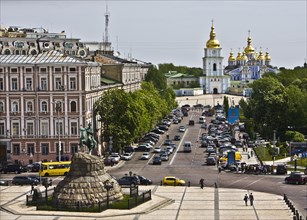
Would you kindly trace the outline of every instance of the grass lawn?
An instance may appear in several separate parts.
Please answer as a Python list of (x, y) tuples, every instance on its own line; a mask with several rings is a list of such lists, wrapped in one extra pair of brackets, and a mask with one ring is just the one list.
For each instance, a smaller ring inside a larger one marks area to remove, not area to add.
[[(307, 158), (301, 158), (297, 160), (297, 166), (300, 166), (307, 167)], [(294, 166), (294, 161), (292, 161), (287, 164), (290, 164)]]
[(272, 161), (272, 157), (267, 147), (259, 146), (253, 149), (255, 150), (258, 157), (261, 161)]

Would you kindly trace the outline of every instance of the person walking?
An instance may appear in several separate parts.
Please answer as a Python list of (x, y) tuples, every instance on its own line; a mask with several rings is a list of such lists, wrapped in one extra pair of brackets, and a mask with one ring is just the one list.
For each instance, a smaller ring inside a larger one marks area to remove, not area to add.
[(247, 205), (247, 203), (249, 198), (247, 194), (246, 193), (243, 199), (245, 203), (246, 207)]
[(253, 205), (254, 197), (252, 193), (251, 192), (249, 196), (250, 204), (252, 207)]
[(200, 184), (201, 189), (205, 188), (204, 187), (204, 179), (202, 177), (199, 182)]

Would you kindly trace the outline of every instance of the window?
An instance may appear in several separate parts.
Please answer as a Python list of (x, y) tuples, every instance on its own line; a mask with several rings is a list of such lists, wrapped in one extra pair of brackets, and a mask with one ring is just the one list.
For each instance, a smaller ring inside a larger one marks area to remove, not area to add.
[(27, 135), (33, 135), (34, 133), (34, 123), (32, 122), (27, 122)]
[(40, 68), (40, 72), (43, 73), (47, 73), (47, 68)]
[(27, 73), (31, 73), (32, 72), (32, 68), (26, 68), (25, 71)]
[(17, 68), (11, 68), (11, 73), (17, 73)]
[(27, 107), (26, 105), (27, 109), (26, 108), (27, 112), (33, 112), (33, 105), (32, 101), (28, 101), (27, 103)]
[(11, 81), (11, 90), (13, 91), (17, 91), (18, 89), (18, 85), (17, 78), (12, 78)]
[(41, 124), (41, 135), (46, 136), (48, 136), (49, 131), (48, 126), (48, 122), (47, 121), (43, 121)]
[(26, 78), (26, 89), (28, 90), (32, 90), (32, 78)]
[(55, 73), (61, 73), (61, 68), (55, 68)]
[(18, 102), (14, 101), (13, 100), (12, 107), (12, 112), (18, 112)]
[(30, 156), (32, 155), (33, 157), (34, 153), (34, 144), (27, 144), (27, 155), (31, 155)]
[(75, 101), (71, 101), (71, 105), (70, 103), (71, 107), (70, 105), (71, 109), (71, 112), (76, 112), (76, 102)]
[(72, 143), (71, 146), (71, 154), (77, 153), (78, 151), (78, 144), (76, 143)]
[(78, 130), (77, 126), (77, 122), (71, 122), (71, 135), (77, 135)]
[(4, 79), (2, 78), (0, 78), (0, 91), (4, 91)]
[(40, 90), (45, 91), (47, 90), (47, 78), (43, 77), (42, 77), (40, 81)]
[(63, 135), (63, 123), (61, 121), (57, 121), (56, 124), (56, 129), (55, 127), (56, 133), (58, 136), (60, 135)]
[(4, 112), (4, 102), (0, 101), (0, 112)]
[(0, 136), (4, 136), (5, 134), (5, 129), (4, 122), (0, 122)]
[(56, 77), (58, 78), (55, 78), (55, 90), (61, 90), (62, 88), (61, 78), (60, 77)]
[(213, 65), (213, 71), (216, 71), (217, 70), (217, 66), (215, 62)]
[(43, 112), (47, 112), (48, 108), (47, 107), (47, 102), (45, 101), (44, 100), (41, 104), (41, 111)]
[(20, 145), (18, 144), (13, 144), (13, 155), (20, 155)]
[(55, 106), (54, 111), (57, 112), (62, 112), (62, 102), (61, 101), (57, 101), (55, 104)]
[(48, 155), (49, 153), (49, 144), (47, 143), (42, 143), (41, 145), (41, 149), (42, 155)]
[(76, 70), (76, 68), (75, 67), (71, 67), (70, 70), (70, 72), (75, 72)]
[(70, 90), (76, 90), (76, 79), (77, 78), (74, 77), (70, 78)]
[(17, 122), (13, 122), (12, 126), (13, 128), (13, 135), (19, 135), (20, 131), (19, 133), (19, 123)]

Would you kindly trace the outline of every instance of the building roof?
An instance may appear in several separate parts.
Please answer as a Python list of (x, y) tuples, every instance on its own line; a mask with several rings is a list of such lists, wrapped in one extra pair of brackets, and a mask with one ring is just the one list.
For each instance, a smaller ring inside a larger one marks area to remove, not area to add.
[(109, 78), (101, 77), (101, 81), (102, 83), (108, 85), (115, 84), (118, 82)]
[(0, 64), (45, 64), (54, 63), (59, 64), (63, 63), (74, 64), (86, 64), (87, 62), (68, 56), (67, 56), (60, 52), (54, 50), (46, 52), (40, 53), (36, 55), (0, 55)]

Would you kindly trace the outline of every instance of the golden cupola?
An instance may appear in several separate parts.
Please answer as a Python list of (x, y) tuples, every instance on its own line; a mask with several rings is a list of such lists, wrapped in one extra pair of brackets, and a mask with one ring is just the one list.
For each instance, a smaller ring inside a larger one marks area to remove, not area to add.
[(265, 59), (266, 61), (270, 61), (271, 59), (271, 57), (270, 57), (268, 52), (266, 52)]
[(264, 60), (263, 54), (261, 50), (257, 58), (257, 60)]
[(245, 52), (243, 52), (241, 58), (242, 61), (247, 61), (248, 59), (248, 57), (247, 57)]
[(241, 53), (239, 51), (238, 54), (236, 58), (236, 60), (240, 61), (241, 59)]
[(230, 57), (229, 55), (228, 61), (231, 62), (236, 60), (234, 56), (233, 57), (233, 52), (230, 52)]
[(255, 51), (252, 45), (251, 44), (252, 41), (250, 36), (248, 36), (247, 42), (247, 46), (244, 51), (246, 54), (253, 54)]
[(210, 39), (207, 41), (206, 46), (208, 48), (218, 48), (220, 47), (220, 43), (219, 42), (216, 38), (216, 34), (214, 29), (215, 29), (213, 25), (213, 21), (212, 23), (210, 35)]

